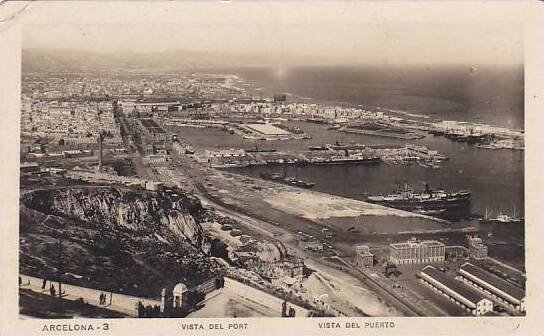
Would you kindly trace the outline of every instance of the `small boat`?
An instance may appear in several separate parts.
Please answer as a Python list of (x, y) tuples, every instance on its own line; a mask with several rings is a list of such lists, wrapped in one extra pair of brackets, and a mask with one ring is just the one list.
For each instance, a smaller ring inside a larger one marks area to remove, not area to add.
[(522, 217), (516, 216), (515, 212), (515, 208), (513, 214), (512, 216), (511, 216), (507, 214), (500, 213), (495, 217), (490, 217), (491, 212), (488, 212), (488, 210), (486, 207), (486, 212), (485, 217), (480, 219), (480, 223), (487, 224), (519, 224), (524, 222), (524, 219)]
[(329, 150), (329, 148), (325, 146), (311, 146), (307, 148), (311, 151), (314, 151)]

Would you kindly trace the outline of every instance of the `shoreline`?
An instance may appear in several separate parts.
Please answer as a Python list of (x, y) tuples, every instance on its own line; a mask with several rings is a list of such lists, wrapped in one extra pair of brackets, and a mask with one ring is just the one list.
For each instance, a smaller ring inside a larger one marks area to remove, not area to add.
[[(484, 120), (480, 121), (454, 120), (447, 120), (444, 118), (439, 118), (428, 114), (423, 111), (417, 110), (404, 110), (392, 107), (380, 106), (373, 104), (360, 104), (344, 100), (322, 99), (305, 95), (304, 96), (296, 93), (287, 91), (281, 93), (293, 98), (289, 103), (315, 104), (330, 107), (339, 107), (376, 110), (381, 111), (390, 116), (403, 116), (404, 118), (413, 122), (419, 122), (433, 124), (438, 124), (446, 122), (464, 123), (473, 127), (482, 126), (497, 129), (507, 130), (511, 132), (518, 132), (526, 127), (508, 127), (501, 125), (491, 123)], [(239, 78), (239, 83), (243, 83), (248, 86), (245, 88), (251, 95), (256, 94), (260, 97), (271, 96), (278, 93), (270, 87), (270, 84), (264, 85), (254, 80), (249, 79), (241, 73), (232, 73)]]

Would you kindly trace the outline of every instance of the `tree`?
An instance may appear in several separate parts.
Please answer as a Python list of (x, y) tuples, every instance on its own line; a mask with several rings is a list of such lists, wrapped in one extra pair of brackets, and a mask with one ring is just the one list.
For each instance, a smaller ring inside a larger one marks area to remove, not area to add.
[(230, 263), (231, 261), (229, 257), (228, 250), (228, 248), (226, 244), (220, 240), (216, 238), (214, 238), (211, 242), (210, 251), (211, 255), (215, 257), (221, 258)]

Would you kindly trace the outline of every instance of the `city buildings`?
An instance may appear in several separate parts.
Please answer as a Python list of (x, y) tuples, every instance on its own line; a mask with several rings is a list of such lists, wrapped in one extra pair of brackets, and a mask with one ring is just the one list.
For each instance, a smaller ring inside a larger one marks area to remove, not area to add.
[(493, 302), (486, 298), (475, 290), (464, 285), (461, 282), (449, 277), (444, 273), (429, 265), (424, 267), (418, 276), (423, 283), (429, 286), (438, 292), (448, 297), (452, 301), (469, 311), (474, 315), (478, 316), (483, 315), (493, 310)]
[(390, 261), (395, 264), (399, 265), (404, 264), (431, 263), (435, 263), (444, 262), (445, 258), (445, 245), (437, 241), (428, 240), (420, 241), (411, 240), (403, 243), (390, 244)]
[(152, 166), (162, 165), (166, 165), (168, 162), (168, 156), (164, 154), (151, 154), (143, 157), (143, 161), (148, 164)]
[(299, 246), (303, 248), (304, 249), (312, 251), (317, 251), (319, 252), (324, 250), (324, 244), (318, 241), (314, 240), (301, 240), (303, 241), (299, 241)]
[(125, 100), (119, 101), (119, 105), (121, 108), (123, 113), (128, 116), (141, 113), (146, 114), (152, 114), (163, 115), (169, 112), (176, 111), (179, 109), (180, 103), (181, 102), (169, 99), (143, 99), (141, 100)]
[(38, 163), (36, 162), (22, 162), (20, 165), (20, 172), (23, 173), (29, 173), (38, 172), (40, 171), (40, 167)]
[(374, 256), (370, 251), (368, 246), (366, 245), (360, 245), (355, 247), (356, 253), (356, 255), (355, 262), (357, 266), (362, 268), (371, 267), (374, 265)]
[(488, 254), (488, 250), (487, 246), (483, 243), (482, 239), (476, 236), (469, 236), (468, 239), (468, 243), (469, 255), (475, 259), (479, 260), (487, 258)]
[(445, 255), (446, 259), (451, 260), (455, 260), (458, 258), (463, 258), (468, 256), (468, 250), (465, 246), (455, 245), (445, 246)]
[[(111, 105), (115, 106), (115, 102), (110, 101), (93, 104), (78, 102), (35, 102), (25, 101), (26, 108), (47, 111), (49, 122), (57, 122), (49, 118), (65, 119), (58, 122), (76, 123), (71, 132), (63, 131), (65, 126), (60, 127), (61, 136), (56, 143), (59, 147), (75, 146), (58, 152), (59, 159), (75, 157), (79, 155), (92, 155), (91, 148), (82, 150), (76, 147), (97, 146), (97, 136), (89, 126), (109, 130), (115, 137), (119, 123), (125, 128), (124, 137), (132, 137), (130, 149), (143, 165), (144, 174), (136, 173), (118, 176), (105, 168), (99, 171), (72, 169), (68, 166), (68, 177), (77, 180), (99, 183), (119, 184), (155, 191), (164, 189), (161, 182), (143, 180), (136, 176), (167, 181), (190, 187), (191, 169), (200, 169), (199, 164), (194, 167), (170, 158), (167, 151), (172, 140), (172, 153), (189, 154), (194, 151), (188, 143), (180, 142), (177, 133), (185, 141), (184, 129), (173, 129), (167, 126), (220, 129), (226, 133), (235, 127), (241, 132), (241, 125), (246, 126), (249, 133), (239, 133), (244, 136), (258, 134), (258, 138), (280, 139), (290, 134), (297, 134), (279, 124), (263, 123), (262, 119), (266, 114), (277, 117), (282, 121), (292, 117), (302, 121), (311, 117), (328, 123), (367, 112), (338, 107), (323, 107), (311, 104), (274, 104), (267, 102), (229, 102), (205, 104), (188, 104), (182, 109), (177, 111), (170, 109), (176, 105), (168, 102), (136, 105), (136, 100), (122, 106), (143, 114), (130, 114), (131, 118), (126, 118), (120, 113), (111, 111)], [(240, 269), (246, 270), (255, 276), (254, 283), (268, 283), (286, 292), (297, 291), (304, 279), (305, 268), (302, 260), (287, 256), (286, 251), (276, 248), (270, 244), (258, 243), (237, 226), (226, 224), (221, 229), (229, 231), (224, 236), (228, 239), (239, 235), (242, 246), (258, 245), (248, 249), (228, 250), (237, 258), (231, 258)], [(212, 167), (228, 167), (269, 163), (295, 163), (299, 157), (287, 153), (263, 150), (255, 145), (255, 150), (232, 149), (218, 150), (225, 145), (217, 144), (216, 149), (205, 151), (205, 161), (201, 153), (206, 147), (199, 148), (196, 157), (199, 163), (208, 161)], [(413, 264), (442, 262), (449, 248), (450, 255), (465, 256), (464, 247), (446, 247), (437, 241), (410, 241), (390, 245), (390, 261), (395, 264)], [(448, 278), (444, 280), (427, 268), (421, 275), (427, 282), (476, 315), (485, 314), (489, 309), (489, 301), (483, 301), (472, 292), (454, 287), (460, 283)], [(374, 148), (353, 144), (354, 149), (332, 149), (333, 146), (342, 147), (338, 142), (334, 145), (327, 145), (328, 150), (305, 153), (303, 157), (309, 162), (339, 162), (343, 159), (361, 159), (374, 153)], [(437, 156), (437, 152), (422, 146), (405, 145), (391, 150), (390, 156), (394, 159), (396, 153), (412, 160)], [(374, 257), (367, 245), (356, 246), (355, 264), (361, 269), (374, 266)], [(334, 253), (336, 246), (321, 243), (315, 236), (307, 241), (297, 243), (304, 249), (321, 252), (326, 248), (326, 254)], [(485, 258), (488, 249), (477, 238), (471, 244), (471, 254), (477, 258)], [(226, 120), (202, 120), (211, 109), (215, 113), (224, 113)], [(40, 125), (33, 125), (37, 122), (26, 115), (30, 127), (27, 132), (40, 132)], [(387, 276), (402, 274), (394, 265), (387, 265), (385, 269)], [(21, 165), (22, 171), (35, 171), (40, 169), (41, 164)], [(145, 92), (160, 92), (160, 86), (146, 84)], [(41, 155), (42, 148), (35, 142), (29, 142), (30, 149)], [(256, 190), (262, 190), (270, 184), (246, 183)], [(382, 112), (364, 116), (375, 119), (386, 119)], [(206, 179), (207, 183), (212, 193), (216, 185), (214, 179)], [(243, 121), (232, 121), (231, 113), (241, 113), (236, 118)], [(333, 237), (331, 232), (323, 232), (325, 239)], [(64, 95), (59, 91), (49, 91), (53, 96)], [(183, 166), (184, 171), (175, 169), (173, 164)], [(320, 253), (307, 253), (310, 257)], [(356, 236), (355, 230), (347, 230)], [(173, 204), (171, 209), (176, 209), (177, 205)], [(330, 243), (337, 245), (335, 239)], [(189, 177), (178, 177), (185, 174)], [(162, 113), (168, 113), (157, 118)], [(81, 162), (93, 161), (89, 159)]]
[(173, 142), (172, 147), (178, 154), (179, 155), (194, 154), (195, 152), (194, 148), (193, 148), (188, 144), (187, 143)]
[(519, 311), (525, 311), (525, 290), (512, 284), (505, 280), (485, 270), (470, 263), (466, 263), (461, 266), (459, 273), (463, 281), (491, 295), (499, 301)]
[(206, 149), (205, 154), (208, 159), (221, 158), (223, 158), (244, 157), (246, 154), (245, 150), (241, 149), (226, 149), (222, 150), (215, 150), (217, 151), (207, 150)]
[(249, 165), (249, 159), (246, 154), (245, 150), (241, 149), (227, 149), (223, 150), (218, 150), (214, 151), (208, 150), (205, 151), (205, 156), (207, 160), (211, 167), (221, 168), (222, 167), (241, 167)]

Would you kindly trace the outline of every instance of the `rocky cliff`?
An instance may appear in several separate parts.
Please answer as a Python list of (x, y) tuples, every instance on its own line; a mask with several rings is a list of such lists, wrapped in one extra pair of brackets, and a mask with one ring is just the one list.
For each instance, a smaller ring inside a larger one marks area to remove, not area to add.
[(173, 243), (181, 240), (185, 240), (198, 247), (202, 247), (206, 241), (201, 227), (194, 218), (199, 216), (202, 210), (200, 202), (197, 197), (177, 194), (173, 197), (168, 194), (158, 194), (138, 192), (113, 188), (86, 188), (84, 189), (47, 190), (29, 194), (22, 200), (26, 206), (44, 213), (70, 218), (93, 224), (98, 228), (108, 227), (141, 234), (153, 234), (159, 239)]
[[(208, 256), (210, 243), (199, 222), (204, 210), (197, 198), (179, 191), (153, 193), (120, 188), (84, 187), (37, 191), (24, 195), (21, 199), (20, 242), (20, 269), (35, 276), (62, 277), (65, 281), (80, 285), (146, 296), (157, 296), (161, 288), (181, 281), (189, 285), (199, 283), (219, 270), (219, 265)], [(58, 244), (63, 253), (60, 263), (58, 257)]]

